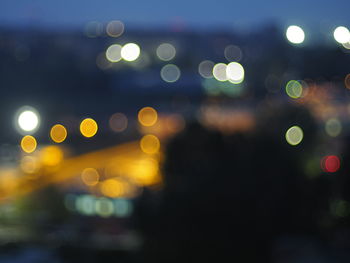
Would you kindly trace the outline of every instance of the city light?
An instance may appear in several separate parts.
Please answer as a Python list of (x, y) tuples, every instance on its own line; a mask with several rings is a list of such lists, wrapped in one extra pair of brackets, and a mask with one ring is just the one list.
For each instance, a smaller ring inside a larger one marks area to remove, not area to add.
[(162, 79), (166, 82), (172, 83), (177, 81), (180, 77), (181, 73), (179, 68), (176, 65), (172, 64), (168, 64), (164, 66), (163, 66), (160, 73)]
[(31, 153), (34, 152), (37, 146), (37, 142), (35, 138), (33, 136), (27, 135), (23, 137), (20, 144), (23, 151), (27, 153)]
[(299, 44), (303, 43), (305, 38), (305, 34), (302, 28), (298, 26), (294, 25), (288, 27), (286, 32), (286, 36), (288, 40), (289, 41), (294, 44)]
[(143, 107), (138, 113), (138, 120), (140, 123), (142, 125), (147, 127), (152, 126), (156, 123), (158, 118), (158, 114), (156, 110), (154, 108), (150, 107)]
[(62, 162), (63, 158), (64, 157), (63, 152), (60, 147), (56, 146), (46, 146), (48, 147), (44, 147), (40, 152), (40, 159), (43, 165), (48, 166), (56, 166)]
[(286, 140), (290, 145), (295, 146), (299, 144), (300, 144), (303, 139), (303, 133), (302, 129), (298, 126), (291, 126), (287, 131), (285, 135)]
[(158, 152), (160, 148), (160, 143), (159, 139), (155, 136), (150, 134), (143, 136), (140, 142), (140, 146), (143, 152), (144, 152), (148, 154), (154, 154)]
[(35, 109), (31, 107), (25, 106), (19, 110), (19, 113), (17, 118), (17, 122), (19, 129), (20, 127), (20, 132), (24, 133), (25, 134), (30, 134), (35, 132), (38, 128), (40, 119), (39, 120), (39, 115)]
[(226, 68), (226, 75), (229, 81), (235, 84), (239, 84), (239, 83), (243, 82), (245, 73), (243, 66), (240, 63), (236, 62), (232, 62), (228, 64)]
[(122, 46), (117, 44), (110, 45), (107, 49), (105, 54), (108, 61), (113, 62), (117, 62), (121, 60), (122, 58), (121, 52), (122, 48)]
[(115, 20), (116, 21), (111, 21), (107, 24), (106, 31), (107, 34), (112, 37), (118, 37), (122, 35), (124, 31), (124, 25), (121, 21)]
[(303, 88), (300, 82), (295, 80), (290, 80), (287, 84), (285, 89), (288, 96), (294, 99), (300, 98), (301, 97), (303, 92)]
[(94, 120), (90, 118), (87, 118), (83, 120), (80, 125), (80, 131), (83, 136), (88, 138), (92, 137), (96, 134), (98, 130), (98, 126), (95, 120)]
[(168, 61), (172, 60), (175, 56), (176, 54), (176, 50), (174, 46), (168, 43), (164, 43), (160, 45), (159, 45), (156, 51), (156, 53), (159, 59), (164, 61)]
[(86, 184), (88, 186), (94, 186), (98, 184), (100, 176), (96, 169), (92, 168), (87, 168), (82, 171), (81, 178), (84, 184)]
[(230, 46), (226, 46), (224, 50), (224, 54), (225, 58), (229, 61), (235, 61), (237, 62), (241, 60), (243, 55), (241, 50), (238, 46), (232, 45), (228, 45)]
[(350, 34), (349, 30), (345, 27), (344, 26), (340, 26), (335, 29), (333, 34), (334, 38), (337, 42), (341, 44), (345, 44), (350, 41)]
[(322, 170), (329, 173), (333, 173), (338, 171), (340, 167), (340, 160), (337, 156), (333, 155), (328, 155), (330, 156), (325, 156), (321, 161), (321, 166)]
[(109, 125), (111, 129), (115, 132), (121, 132), (125, 130), (127, 128), (128, 124), (128, 120), (125, 114), (121, 113), (116, 113), (112, 115), (109, 120)]
[(50, 131), (50, 137), (53, 141), (57, 143), (61, 143), (65, 140), (67, 136), (67, 132), (66, 128), (62, 125), (61, 124), (57, 124), (53, 126)]
[(213, 76), (213, 68), (215, 64), (212, 61), (208, 60), (204, 60), (199, 64), (198, 69), (199, 74), (204, 78), (212, 78)]
[(219, 64), (215, 64), (215, 66), (213, 68), (213, 75), (216, 80), (221, 81), (227, 81), (228, 79), (226, 71), (227, 65), (223, 63), (217, 63)]
[(121, 50), (121, 56), (124, 60), (129, 61), (134, 61), (139, 57), (140, 53), (140, 48), (137, 44), (133, 43), (129, 43), (125, 45), (124, 45)]
[(342, 129), (342, 125), (338, 118), (331, 118), (327, 120), (325, 126), (325, 130), (328, 135), (332, 137), (336, 137), (337, 136), (341, 133)]

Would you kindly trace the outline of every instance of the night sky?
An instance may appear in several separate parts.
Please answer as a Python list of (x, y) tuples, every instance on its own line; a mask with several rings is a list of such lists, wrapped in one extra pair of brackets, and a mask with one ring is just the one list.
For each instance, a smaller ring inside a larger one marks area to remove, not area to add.
[(261, 24), (275, 22), (282, 26), (290, 24), (296, 24), (307, 27), (334, 27), (338, 25), (350, 26), (350, 18), (349, 14), (350, 0), (309, 0), (296, 0), (290, 1), (272, 0), (268, 1), (252, 0), (237, 1), (231, 0), (207, 0), (203, 1), (195, 0), (177, 0), (173, 1), (155, 0), (97, 0), (93, 1), (83, 0), (1, 0), (0, 7), (0, 21), (1, 25), (59, 27), (79, 27), (90, 21), (95, 20), (103, 22), (116, 19), (121, 20), (129, 26), (138, 27), (162, 28), (176, 24), (180, 24), (186, 28), (194, 28), (201, 29), (222, 27), (239, 29), (252, 28)]

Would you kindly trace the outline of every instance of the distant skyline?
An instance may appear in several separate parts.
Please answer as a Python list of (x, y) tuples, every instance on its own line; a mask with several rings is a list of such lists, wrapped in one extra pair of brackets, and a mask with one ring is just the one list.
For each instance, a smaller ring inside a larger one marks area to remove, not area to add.
[(327, 27), (332, 28), (338, 25), (344, 25), (350, 27), (350, 0), (336, 0), (332, 1), (326, 0), (305, 0), (283, 1), (271, 0), (267, 1), (251, 0), (240, 1), (228, 0), (211, 1), (205, 0), (176, 0), (172, 1), (152, 0), (144, 1), (126, 0), (122, 1), (112, 0), (7, 0), (0, 0), (0, 25), (7, 26), (20, 26), (67, 27), (78, 28), (83, 26), (90, 21), (96, 21), (107, 22), (111, 20), (121, 20), (128, 26), (133, 27), (166, 28), (177, 24), (185, 28), (200, 29), (223, 27), (228, 29), (233, 28), (240, 30), (252, 29), (256, 26), (266, 23), (275, 22), (283, 27), (289, 24), (295, 24), (307, 27)]

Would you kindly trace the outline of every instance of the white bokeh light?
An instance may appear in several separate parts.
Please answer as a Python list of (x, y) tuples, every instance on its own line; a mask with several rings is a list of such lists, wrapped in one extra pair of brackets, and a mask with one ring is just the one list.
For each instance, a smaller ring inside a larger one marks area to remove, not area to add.
[(17, 119), (17, 124), (21, 131), (27, 133), (33, 133), (38, 128), (39, 124), (39, 115), (36, 111), (36, 110), (29, 107), (22, 108), (19, 112)]
[(216, 80), (221, 81), (227, 81), (228, 79), (226, 72), (227, 65), (223, 63), (217, 63), (213, 68), (213, 75)]
[(137, 44), (133, 43), (129, 43), (125, 45), (124, 45), (121, 50), (121, 56), (124, 60), (129, 61), (134, 61), (139, 57), (140, 53), (140, 48)]
[(286, 32), (286, 36), (288, 40), (289, 41), (294, 44), (299, 44), (303, 43), (305, 38), (305, 34), (302, 28), (298, 26), (294, 25), (288, 27)]
[(243, 66), (239, 63), (235, 62), (232, 62), (228, 64), (226, 68), (226, 74), (229, 81), (235, 84), (237, 84), (241, 83), (244, 79), (244, 74), (245, 74)]
[(334, 35), (333, 33), (334, 38), (338, 43), (343, 44), (344, 44), (350, 41), (350, 34), (349, 30), (346, 27), (342, 26), (338, 26), (334, 31)]

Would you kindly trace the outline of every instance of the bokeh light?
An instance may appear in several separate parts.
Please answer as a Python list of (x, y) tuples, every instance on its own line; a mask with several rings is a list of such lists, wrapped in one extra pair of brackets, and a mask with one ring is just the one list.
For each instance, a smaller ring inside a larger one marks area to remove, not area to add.
[(303, 139), (303, 133), (302, 129), (298, 126), (291, 126), (287, 131), (285, 135), (286, 140), (290, 145), (295, 146), (299, 144), (300, 144)]
[(303, 43), (305, 38), (305, 34), (302, 28), (298, 26), (294, 25), (288, 27), (286, 32), (286, 36), (289, 42), (293, 43), (294, 44), (299, 44)]
[(216, 80), (221, 81), (227, 81), (228, 79), (226, 72), (227, 65), (223, 63), (217, 63), (219, 64), (215, 64), (213, 68), (213, 75)]
[(198, 69), (199, 74), (204, 78), (212, 78), (213, 76), (213, 68), (215, 64), (212, 61), (208, 60), (204, 60), (199, 64)]
[(342, 45), (345, 49), (350, 50), (350, 41), (349, 41), (345, 43), (342, 43)]
[(243, 67), (240, 63), (236, 62), (232, 62), (228, 64), (226, 68), (226, 75), (229, 81), (235, 84), (237, 84), (241, 83), (244, 79), (245, 72)]
[(229, 61), (235, 61), (237, 62), (241, 60), (243, 55), (241, 50), (238, 46), (232, 45), (230, 45), (225, 47), (224, 54), (225, 58)]
[(125, 114), (121, 113), (116, 113), (112, 115), (109, 120), (109, 125), (111, 129), (115, 132), (121, 132), (125, 130), (127, 128), (128, 124), (128, 120)]
[(102, 217), (109, 217), (113, 215), (114, 211), (114, 206), (112, 201), (106, 198), (98, 198), (95, 203), (95, 208), (96, 214)]
[(172, 83), (177, 81), (180, 77), (181, 73), (179, 68), (176, 65), (172, 64), (168, 64), (164, 66), (163, 66), (160, 73), (162, 79), (166, 82)]
[(325, 124), (325, 130), (328, 135), (332, 137), (336, 137), (337, 136), (341, 133), (342, 129), (342, 125), (338, 118), (331, 118), (327, 120)]
[(67, 136), (67, 132), (66, 128), (62, 125), (61, 124), (57, 124), (53, 126), (50, 131), (50, 137), (53, 141), (57, 143), (61, 143), (65, 140)]
[(337, 156), (333, 155), (328, 155), (330, 156), (325, 156), (321, 161), (321, 167), (323, 170), (324, 171), (329, 173), (333, 173), (339, 170), (340, 166), (340, 160)]
[(85, 137), (92, 137), (96, 134), (98, 130), (98, 126), (96, 122), (96, 121), (91, 118), (87, 118), (83, 120), (80, 125), (80, 130), (81, 134)]
[(338, 43), (343, 44), (344, 44), (350, 41), (350, 34), (349, 30), (345, 27), (344, 26), (340, 26), (335, 29), (333, 34), (334, 38)]
[(60, 147), (56, 146), (47, 146), (40, 151), (40, 156), (42, 164), (46, 166), (56, 166), (62, 162), (63, 158), (64, 157), (63, 152)]
[(164, 43), (159, 45), (156, 51), (156, 53), (159, 59), (164, 61), (168, 61), (172, 60), (175, 56), (176, 55), (176, 51), (175, 47), (171, 44), (167, 43)]
[(344, 80), (345, 87), (348, 89), (350, 89), (350, 74), (347, 74)]
[(124, 25), (121, 21), (117, 20), (113, 20), (115, 21), (110, 21), (107, 25), (106, 30), (107, 34), (112, 37), (118, 37), (122, 35), (124, 31)]
[(27, 153), (31, 153), (34, 152), (37, 146), (37, 142), (35, 138), (34, 137), (30, 135), (27, 135), (23, 137), (20, 144), (23, 151)]
[(107, 49), (105, 54), (108, 61), (113, 62), (117, 62), (121, 60), (122, 58), (121, 52), (122, 48), (122, 46), (117, 44), (110, 45)]
[(141, 109), (138, 114), (138, 121), (139, 121), (141, 125), (149, 127), (149, 126), (153, 126), (157, 121), (158, 117), (158, 113), (157, 112), (154, 108), (150, 107), (145, 107)]
[(151, 134), (149, 134), (144, 136), (143, 136), (140, 142), (140, 146), (142, 151), (148, 154), (154, 154), (158, 152), (160, 148), (160, 143), (159, 139), (155, 136)]
[(32, 133), (37, 130), (37, 129), (39, 125), (39, 115), (37, 111), (34, 108), (26, 106), (22, 108), (21, 108), (18, 115), (17, 119), (17, 123), (20, 129), (25, 132), (28, 133)]
[(90, 186), (94, 186), (98, 184), (100, 176), (97, 170), (93, 168), (86, 168), (82, 171), (81, 178), (82, 180), (85, 185)]
[(140, 48), (137, 44), (133, 43), (129, 43), (125, 45), (124, 45), (121, 50), (121, 56), (124, 60), (129, 61), (134, 61), (139, 57), (140, 53)]
[(38, 171), (39, 169), (39, 164), (37, 158), (33, 156), (25, 156), (21, 159), (20, 166), (23, 172), (28, 174), (32, 174)]
[(292, 98), (296, 99), (301, 97), (303, 92), (303, 88), (300, 82), (295, 80), (290, 80), (287, 84), (285, 88), (287, 95)]
[(127, 183), (122, 180), (118, 178), (111, 178), (113, 179), (108, 179), (104, 181), (100, 184), (100, 189), (103, 195), (114, 198), (119, 197), (123, 197), (126, 193), (127, 188), (126, 184)]

